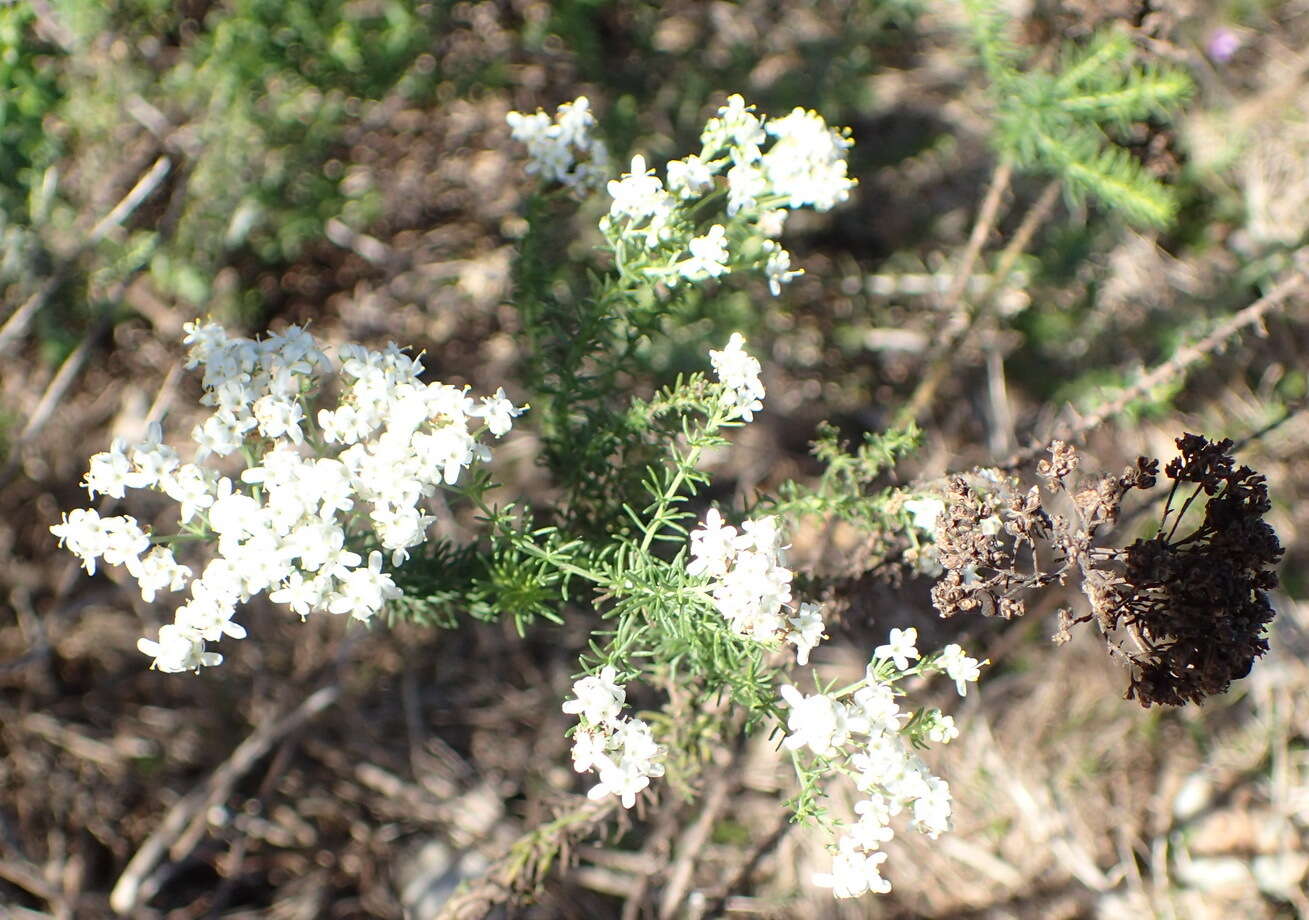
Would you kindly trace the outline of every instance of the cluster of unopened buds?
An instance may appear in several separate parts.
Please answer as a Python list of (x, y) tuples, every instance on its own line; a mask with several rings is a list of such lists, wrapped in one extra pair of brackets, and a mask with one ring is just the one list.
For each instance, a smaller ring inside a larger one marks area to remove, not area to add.
[(908, 714), (899, 708), (896, 682), (913, 675), (943, 673), (955, 682), (960, 695), (966, 694), (968, 683), (977, 680), (983, 663), (966, 655), (958, 644), (950, 644), (941, 653), (920, 659), (915, 628), (893, 629), (887, 643), (876, 648), (863, 680), (838, 691), (805, 695), (792, 686), (780, 687), (781, 702), (790, 710), (784, 747), (796, 752), (807, 748), (814, 758), (807, 771), (814, 777), (848, 776), (864, 797), (853, 807), (858, 820), (843, 826), (833, 845), (832, 871), (815, 875), (814, 883), (831, 889), (837, 898), (856, 897), (868, 892), (889, 892), (891, 883), (881, 875), (881, 865), (887, 857), (880, 847), (893, 838), (892, 819), (906, 812), (912, 827), (934, 839), (950, 827), (951, 799), (948, 784), (929, 770), (912, 748), (930, 743), (947, 743), (959, 734), (951, 717), (931, 708)]
[[(790, 211), (806, 206), (823, 212), (846, 200), (855, 181), (847, 175), (847, 152), (852, 143), (847, 131), (830, 128), (818, 113), (798, 108), (782, 118), (759, 117), (740, 95), (732, 95), (703, 128), (699, 153), (668, 162), (662, 180), (640, 154), (633, 157), (629, 171), (607, 183), (610, 206), (600, 225), (622, 264), (672, 285), (721, 277), (735, 270), (762, 269), (774, 294), (801, 271), (791, 268), (791, 255), (777, 242)], [(587, 101), (584, 97), (560, 107), (555, 124), (541, 111), (534, 115), (512, 112), (507, 116), (516, 138), (526, 143), (531, 160), (529, 170), (572, 186), (577, 169), (594, 176), (595, 154), (576, 166), (567, 157), (586, 143), (564, 144), (561, 123), (580, 123), (575, 113)]]
[(650, 727), (638, 718), (620, 716), (626, 700), (626, 689), (615, 683), (616, 669), (607, 665), (597, 674), (579, 679), (573, 686), (573, 698), (563, 704), (563, 712), (579, 716), (580, 722), (574, 730), (572, 754), (574, 768), (578, 773), (595, 772), (600, 781), (587, 792), (590, 799), (599, 800), (611, 795), (618, 796), (624, 808), (632, 808), (638, 794), (648, 786), (651, 778), (662, 776), (664, 750), (655, 742)]
[[(179, 672), (219, 664), (223, 657), (206, 646), (222, 637), (243, 638), (246, 630), (232, 619), (240, 605), (261, 592), (303, 617), (316, 611), (368, 620), (399, 593), (383, 563), (402, 564), (411, 549), (423, 542), (433, 518), (422, 506), (442, 486), (454, 485), (465, 468), (490, 455), (479, 434), (504, 435), (520, 411), (500, 392), (477, 403), (462, 388), (421, 381), (422, 364), (393, 345), (380, 352), (349, 344), (338, 349), (339, 370), (307, 332), (295, 326), (260, 341), (230, 336), (216, 323), (190, 323), (185, 328), (189, 368), (202, 368), (203, 403), (214, 412), (193, 429), (194, 460), (188, 462), (162, 440), (160, 425), (152, 425), (146, 442), (130, 446), (120, 442), (92, 457), (84, 483), (90, 493), (121, 499), (129, 488), (162, 492), (178, 503), (181, 533), (171, 537), (152, 535), (131, 516), (101, 517), (94, 509), (75, 509), (50, 530), (94, 573), (97, 560), (127, 568), (148, 603), (161, 591), (190, 591), (156, 639), (143, 638), (138, 645), (160, 671)], [(338, 377), (338, 404), (312, 412), (329, 376)], [(240, 454), (246, 466), (231, 479), (218, 470), (220, 459)], [(364, 557), (353, 549), (365, 536), (381, 547)], [(187, 548), (200, 573), (177, 559), (173, 546)]]

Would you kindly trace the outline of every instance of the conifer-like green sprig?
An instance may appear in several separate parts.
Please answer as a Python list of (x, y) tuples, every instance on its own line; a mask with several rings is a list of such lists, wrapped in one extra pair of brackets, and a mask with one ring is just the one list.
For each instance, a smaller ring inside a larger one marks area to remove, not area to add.
[(1151, 176), (1127, 150), (1117, 144), (1106, 130), (1123, 130), (1135, 122), (1169, 117), (1189, 96), (1193, 87), (1188, 76), (1178, 69), (1137, 62), (1137, 53), (1128, 37), (1118, 32), (1101, 32), (1082, 47), (1066, 46), (1053, 69), (1035, 65), (1005, 36), (1007, 23), (995, 0), (964, 0), (971, 36), (988, 79), (996, 118), (991, 140), (1001, 155), (1022, 170), (1052, 172), (1064, 181), (1065, 192), (1075, 203), (1092, 196), (1136, 225), (1156, 227), (1168, 226), (1176, 212), (1176, 197), (1170, 188)]

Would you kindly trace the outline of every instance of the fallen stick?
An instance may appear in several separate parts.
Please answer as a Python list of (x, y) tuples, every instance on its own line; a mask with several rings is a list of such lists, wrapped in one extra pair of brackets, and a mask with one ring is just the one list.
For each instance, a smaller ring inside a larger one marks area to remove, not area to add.
[[(115, 884), (109, 898), (110, 908), (120, 915), (130, 914), (158, 892), (158, 876), (152, 874), (168, 850), (182, 835), (194, 819), (226, 800), (237, 781), (283, 737), (294, 731), (337, 701), (342, 693), (339, 685), (328, 685), (314, 692), (289, 714), (277, 721), (267, 720), (239, 745), (224, 763), (215, 770), (207, 780), (173, 805), (161, 823), (136, 852)], [(181, 860), (187, 853), (168, 853), (173, 862)]]

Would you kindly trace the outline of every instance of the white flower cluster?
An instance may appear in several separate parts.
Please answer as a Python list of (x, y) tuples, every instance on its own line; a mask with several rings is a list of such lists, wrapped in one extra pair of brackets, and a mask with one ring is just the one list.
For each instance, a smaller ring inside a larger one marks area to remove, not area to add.
[[(777, 243), (789, 211), (806, 206), (823, 212), (846, 199), (855, 182), (847, 176), (846, 151), (852, 145), (847, 132), (831, 129), (817, 113), (797, 108), (784, 118), (769, 120), (756, 115), (740, 95), (732, 95), (703, 129), (701, 152), (666, 164), (666, 185), (639, 155), (634, 157), (629, 171), (607, 185), (612, 205), (600, 225), (618, 250), (633, 244), (650, 263), (642, 270), (673, 283), (720, 277), (735, 267), (763, 269), (773, 294), (801, 271), (791, 269), (791, 255)], [(702, 201), (725, 190), (725, 221), (704, 223)]]
[(732, 413), (732, 417), (738, 416), (747, 423), (752, 421), (754, 412), (762, 410), (762, 400), (766, 393), (760, 378), (761, 367), (759, 361), (744, 351), (745, 340), (740, 333), (733, 333), (726, 347), (722, 351), (710, 350), (711, 364), (719, 381), (724, 387), (724, 399)]
[(946, 673), (964, 694), (964, 681), (976, 681), (981, 663), (967, 656), (957, 644), (911, 668), (910, 662), (920, 658), (915, 629), (892, 629), (888, 643), (877, 647), (863, 680), (839, 695), (820, 693), (806, 696), (792, 686), (780, 687), (780, 697), (789, 710), (785, 747), (791, 750), (806, 748), (816, 756), (823, 772), (850, 776), (864, 798), (854, 806), (858, 821), (845, 825), (835, 844), (832, 871), (815, 875), (814, 883), (831, 889), (837, 898), (857, 897), (867, 892), (886, 893), (891, 883), (880, 874), (886, 856), (879, 848), (894, 836), (891, 819), (902, 813), (909, 814), (911, 826), (932, 838), (949, 829), (952, 802), (947, 782), (933, 775), (913, 750), (913, 741), (947, 743), (959, 734), (952, 718), (935, 710), (926, 710), (916, 719), (899, 709), (895, 682), (911, 674)]
[[(231, 337), (216, 323), (187, 323), (188, 368), (202, 368), (203, 403), (215, 412), (193, 429), (196, 462), (186, 462), (163, 441), (156, 423), (145, 442), (130, 447), (119, 442), (92, 458), (84, 482), (90, 493), (122, 498), (127, 488), (159, 490), (179, 503), (185, 545), (214, 548), (197, 578), (162, 541), (152, 547), (152, 539), (131, 516), (101, 518), (95, 510), (75, 509), (50, 529), (93, 573), (97, 559), (128, 568), (148, 603), (161, 591), (189, 590), (190, 596), (155, 640), (144, 638), (138, 644), (161, 671), (178, 672), (221, 663), (221, 656), (205, 648), (222, 637), (242, 638), (246, 631), (232, 620), (239, 604), (262, 592), (303, 617), (316, 610), (368, 620), (399, 592), (383, 568), (384, 552), (373, 550), (366, 559), (350, 549), (352, 526), (365, 521), (394, 566), (406, 560), (409, 549), (423, 542), (432, 519), (420, 507), (443, 484), (454, 484), (463, 469), (490, 456), (471, 424), (479, 420), (493, 436), (504, 435), (520, 410), (499, 393), (477, 403), (458, 387), (419, 381), (422, 365), (393, 345), (378, 353), (351, 344), (340, 348), (341, 398), (335, 408), (305, 413), (333, 365), (309, 334), (296, 326), (260, 341)], [(248, 464), (235, 482), (203, 463), (210, 455), (227, 456), (240, 450)]]
[(560, 105), (553, 119), (539, 108), (533, 115), (511, 110), (506, 117), (513, 138), (526, 145), (531, 162), (527, 167), (528, 173), (539, 173), (544, 180), (558, 182), (581, 191), (597, 190), (610, 175), (609, 155), (605, 143), (593, 134), (596, 123), (586, 96), (580, 96), (572, 102)]
[(580, 722), (573, 735), (572, 757), (575, 770), (580, 773), (591, 771), (598, 773), (599, 783), (587, 792), (590, 799), (598, 800), (612, 794), (618, 796), (626, 809), (634, 805), (636, 795), (648, 786), (651, 778), (662, 776), (664, 769), (661, 759), (665, 751), (655, 741), (648, 725), (641, 719), (620, 717), (626, 698), (626, 690), (615, 683), (616, 670), (606, 665), (599, 674), (579, 679), (573, 686), (574, 699), (566, 701), (561, 708), (566, 713), (578, 715)]
[(787, 641), (795, 646), (798, 664), (807, 664), (810, 652), (824, 637), (820, 606), (802, 602), (794, 612), (790, 607), (792, 573), (784, 563), (777, 518), (771, 517), (744, 522), (740, 531), (724, 523), (717, 509), (709, 509), (703, 525), (690, 534), (690, 561), (687, 566), (688, 575), (710, 578), (709, 590), (715, 607), (738, 635), (760, 642)]

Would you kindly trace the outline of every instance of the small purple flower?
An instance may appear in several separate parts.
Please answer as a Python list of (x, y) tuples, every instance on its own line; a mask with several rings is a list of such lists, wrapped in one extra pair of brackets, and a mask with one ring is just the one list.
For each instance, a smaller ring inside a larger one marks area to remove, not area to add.
[(1232, 29), (1225, 27), (1218, 27), (1211, 32), (1206, 43), (1206, 52), (1211, 59), (1220, 63), (1225, 63), (1231, 59), (1240, 46), (1240, 39)]

